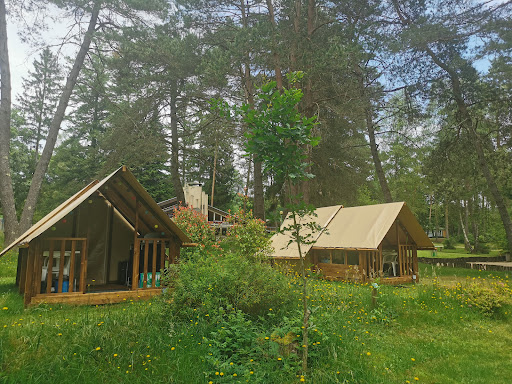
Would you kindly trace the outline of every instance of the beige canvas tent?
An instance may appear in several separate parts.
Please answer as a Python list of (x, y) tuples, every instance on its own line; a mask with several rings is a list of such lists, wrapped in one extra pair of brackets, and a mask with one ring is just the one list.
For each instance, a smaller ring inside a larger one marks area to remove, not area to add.
[[(341, 205), (319, 208), (315, 211), (316, 216), (305, 218), (303, 222), (314, 221), (324, 229), (311, 237), (316, 243), (302, 246), (302, 250), (306, 263), (322, 273), (326, 278), (333, 279), (366, 281), (379, 277), (383, 282), (392, 283), (410, 282), (418, 279), (417, 249), (434, 249), (434, 246), (410, 210), (404, 202), (345, 208)], [(276, 264), (296, 265), (300, 257), (295, 243), (289, 243), (290, 237), (282, 232), (272, 236), (273, 257)], [(284, 227), (291, 223), (291, 218), (287, 218), (283, 224)]]
[(178, 258), (180, 247), (192, 245), (189, 239), (159, 207), (126, 167), (122, 167), (101, 181), (95, 180), (52, 211), (1, 252), (0, 257), (15, 247), (19, 247), (19, 256), (17, 281), (20, 291), (24, 296), (26, 305), (43, 302), (87, 303), (92, 304), (121, 301), (131, 298), (146, 297), (160, 292), (159, 276), (166, 263), (172, 263)]

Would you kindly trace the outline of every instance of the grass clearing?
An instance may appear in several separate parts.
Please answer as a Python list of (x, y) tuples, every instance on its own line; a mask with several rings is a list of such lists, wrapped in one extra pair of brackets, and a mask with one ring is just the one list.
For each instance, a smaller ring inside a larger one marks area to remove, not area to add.
[[(312, 308), (310, 336), (310, 370), (303, 379), (300, 375), (297, 354), (300, 354), (300, 316), (290, 312), (288, 319), (278, 321), (270, 309), (268, 314), (249, 323), (243, 316), (232, 315), (224, 318), (222, 323), (204, 316), (192, 316), (187, 322), (174, 322), (165, 302), (160, 299), (94, 307), (42, 306), (24, 309), (15, 285), (16, 257), (11, 255), (0, 259), (0, 383), (65, 383), (158, 382), (181, 383), (291, 383), (304, 381), (314, 383), (508, 383), (512, 374), (512, 337), (509, 273), (433, 267), (425, 264), (420, 266), (421, 284), (400, 287), (381, 286), (377, 308), (371, 308), (371, 287), (367, 285), (310, 280), (310, 297)], [(503, 284), (507, 290), (507, 302), (493, 315), (486, 315), (461, 300), (461, 292), (474, 281), (489, 284)], [(291, 279), (290, 289), (301, 290), (299, 282)], [(224, 334), (221, 327), (232, 332)]]

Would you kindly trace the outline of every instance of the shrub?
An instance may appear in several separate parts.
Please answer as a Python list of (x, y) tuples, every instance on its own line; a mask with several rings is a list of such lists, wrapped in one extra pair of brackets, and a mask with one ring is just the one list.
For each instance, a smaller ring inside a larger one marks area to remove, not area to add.
[(227, 218), (232, 225), (229, 229), (226, 237), (222, 242), (222, 247), (228, 250), (243, 257), (251, 258), (255, 261), (264, 259), (271, 253), (270, 240), (268, 233), (267, 235), (264, 221), (253, 217), (252, 211), (246, 211), (241, 210)]
[(502, 282), (497, 282), (490, 285), (484, 285), (480, 283), (473, 283), (465, 287), (459, 286), (458, 297), (462, 304), (470, 308), (474, 308), (487, 315), (491, 315), (499, 311), (500, 308), (509, 300), (511, 292), (507, 285)]
[(444, 249), (455, 249), (455, 243), (456, 243), (454, 238), (452, 237), (448, 237), (450, 238), (446, 238), (443, 243)]
[(190, 316), (209, 317), (217, 315), (220, 308), (233, 308), (253, 316), (258, 316), (268, 312), (270, 308), (278, 312), (281, 308), (286, 307), (294, 300), (290, 292), (288, 278), (276, 271), (268, 263), (251, 262), (251, 260), (232, 253), (227, 252), (219, 255), (203, 255), (177, 265), (171, 265), (166, 274), (165, 281), (170, 288), (169, 293), (171, 299), (172, 313), (183, 319), (190, 319)]
[(477, 247), (475, 248), (475, 252), (481, 254), (489, 254), (490, 252), (490, 248), (488, 244), (484, 243), (478, 243)]
[[(292, 324), (285, 318), (282, 326), (278, 329), (267, 328), (269, 323), (251, 320), (240, 311), (232, 310), (223, 314), (218, 323), (217, 327), (205, 341), (209, 346), (209, 352), (206, 358), (212, 369), (209, 378), (213, 380), (218, 379), (221, 371), (226, 377), (235, 377), (248, 379), (252, 382), (288, 382), (299, 370), (300, 361), (297, 354), (298, 346), (296, 333), (300, 330), (300, 324)], [(282, 338), (279, 333), (286, 328), (285, 334)]]
[(191, 241), (198, 244), (198, 247), (192, 248), (183, 249), (181, 255), (182, 260), (187, 260), (197, 255), (203, 254), (214, 251), (217, 246), (214, 229), (209, 226), (207, 217), (198, 211), (190, 207), (185, 207), (181, 206), (175, 211), (173, 219), (177, 226), (182, 230), (190, 237)]

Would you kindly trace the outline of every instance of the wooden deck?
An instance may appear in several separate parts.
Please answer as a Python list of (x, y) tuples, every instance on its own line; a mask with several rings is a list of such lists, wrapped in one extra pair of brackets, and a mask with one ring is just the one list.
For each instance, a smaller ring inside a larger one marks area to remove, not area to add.
[(487, 262), (480, 261), (476, 262), (467, 262), (467, 264), (469, 264), (471, 269), (490, 270), (496, 271), (501, 270), (509, 271), (512, 270), (512, 262)]
[(37, 305), (43, 303), (54, 304), (58, 303), (74, 305), (96, 305), (117, 303), (125, 301), (135, 300), (142, 300), (147, 299), (153, 296), (161, 294), (163, 288), (148, 288), (131, 291), (127, 290), (123, 291), (85, 293), (78, 292), (66, 293), (38, 294), (31, 299), (30, 305)]

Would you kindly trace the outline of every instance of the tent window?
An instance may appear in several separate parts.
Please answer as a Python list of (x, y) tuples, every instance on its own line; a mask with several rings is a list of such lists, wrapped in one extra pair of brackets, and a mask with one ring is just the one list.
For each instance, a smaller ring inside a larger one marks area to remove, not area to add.
[(347, 251), (348, 261), (348, 265), (358, 265), (359, 263), (359, 253), (356, 251)]
[(337, 250), (332, 250), (332, 260), (333, 264), (345, 264), (345, 252), (342, 250), (341, 250), (335, 249)]
[(318, 263), (330, 263), (331, 261), (330, 251), (329, 250), (325, 250), (321, 249), (323, 250), (315, 250)]

